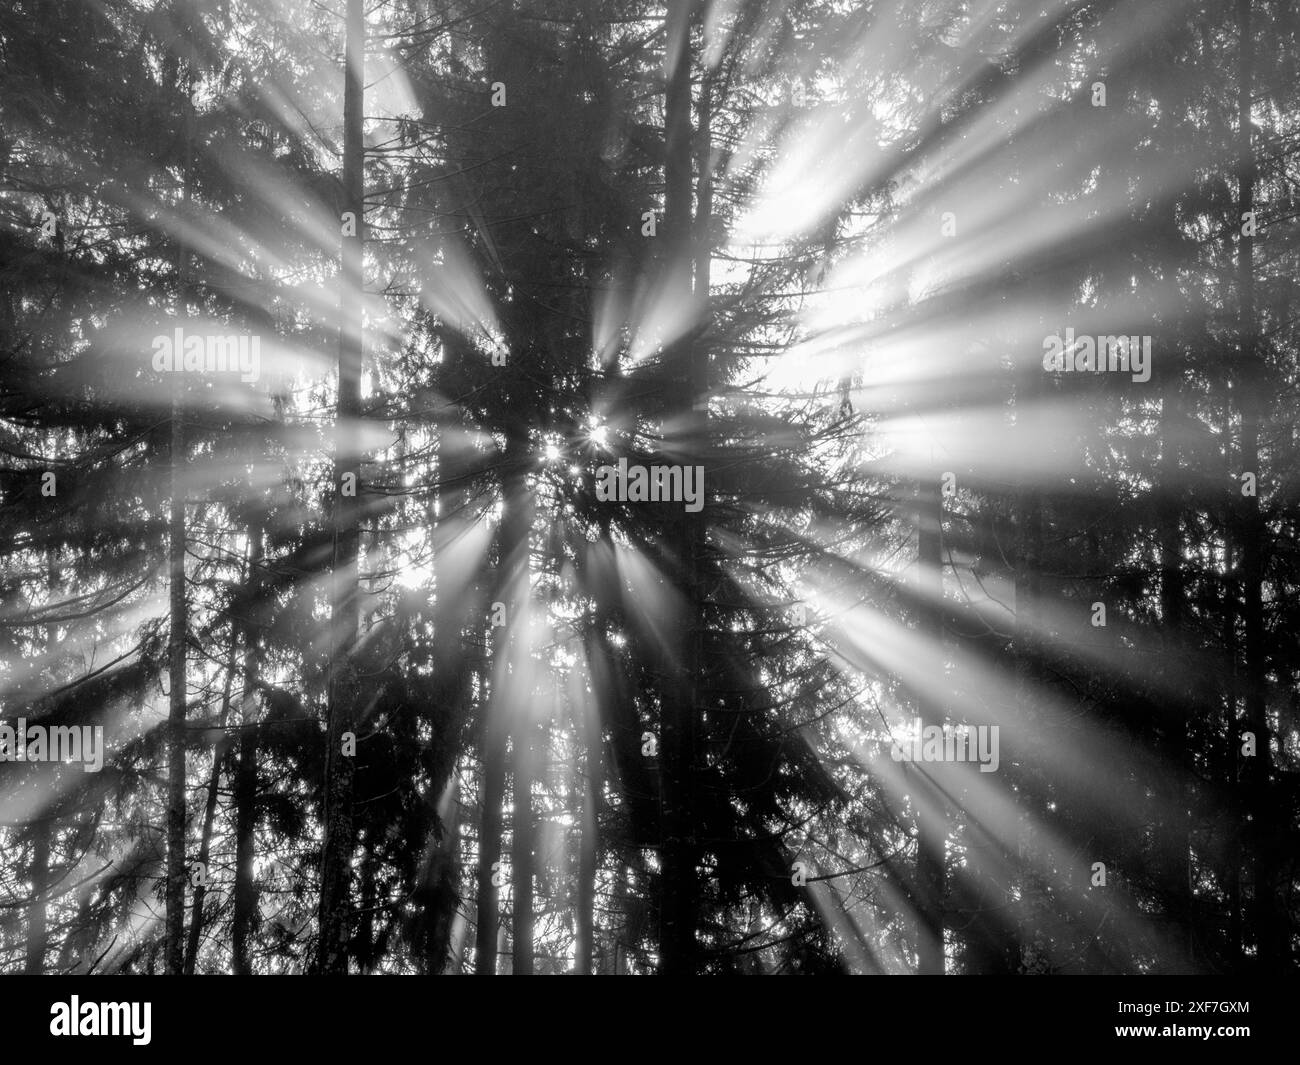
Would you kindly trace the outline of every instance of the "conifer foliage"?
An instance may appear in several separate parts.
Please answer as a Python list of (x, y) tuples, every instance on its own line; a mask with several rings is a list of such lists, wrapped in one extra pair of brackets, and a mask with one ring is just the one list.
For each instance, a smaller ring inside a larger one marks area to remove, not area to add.
[(1300, 607), (1300, 334), (1300, 16), (1278, 0), (1047, 0), (1042, 4), (691, 0), (10, 0), (0, 7), (0, 972), (238, 974), (1295, 973), (1300, 929)]

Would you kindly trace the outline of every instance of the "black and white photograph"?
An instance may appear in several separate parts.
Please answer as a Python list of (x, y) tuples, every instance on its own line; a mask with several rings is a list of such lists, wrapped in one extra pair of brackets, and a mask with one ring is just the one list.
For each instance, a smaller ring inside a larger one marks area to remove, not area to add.
[[(1300, 10), (1287, 0), (0, 0), (0, 972), (42, 1004), (19, 1025), (37, 1045), (162, 1047), (186, 985), (130, 976), (1086, 976), (1065, 986), (1099, 998), (1051, 1037), (1140, 1047), (1195, 1040), (1226, 1054), (1265, 1030), (1253, 990), (1300, 974)], [(322, 1016), (350, 1001), (411, 1003), (432, 994), (418, 981), (304, 984)], [(937, 1006), (994, 986), (1002, 1009), (1030, 981), (921, 984)], [(261, 980), (202, 984), (251, 1008), (270, 999)], [(882, 1025), (919, 986), (884, 982)]]

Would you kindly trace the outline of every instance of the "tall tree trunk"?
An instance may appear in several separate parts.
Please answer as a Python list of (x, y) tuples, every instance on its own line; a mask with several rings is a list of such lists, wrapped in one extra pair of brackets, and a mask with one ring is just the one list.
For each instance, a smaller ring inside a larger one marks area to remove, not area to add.
[[(663, 819), (659, 972), (664, 975), (688, 975), (697, 971), (699, 963), (696, 933), (700, 885), (697, 878), (698, 850), (695, 823), (696, 730), (700, 710), (701, 630), (700, 552), (703, 525), (683, 508), (674, 533), (676, 558), (685, 608), (673, 661), (665, 664), (668, 674), (661, 727)], [(666, 141), (664, 231), (667, 248), (665, 265), (672, 303), (684, 306), (692, 305), (692, 264), (695, 252), (691, 219), (692, 194), (691, 47), (692, 0), (672, 0), (668, 9), (666, 57)], [(703, 414), (707, 400), (707, 371), (703, 353), (688, 335), (674, 343), (668, 359), (674, 384), (687, 383), (677, 415), (681, 419), (682, 439), (677, 462), (693, 463), (703, 442)]]
[[(236, 849), (232, 929), (232, 972), (237, 975), (252, 974), (249, 950), (256, 918), (256, 889), (254, 875), (257, 786), (258, 731), (255, 694), (258, 677), (256, 631), (252, 617), (247, 614), (242, 618), (244, 653), (238, 759), (234, 789)], [(247, 581), (250, 603), (257, 603), (262, 551), (262, 529), (249, 524), (249, 560)]]
[[(503, 504), (498, 543), (498, 570), (495, 599), (506, 608), (505, 626), (494, 640), (491, 690), (480, 732), (483, 778), (479, 833), (478, 922), (476, 933), (476, 974), (494, 975), (497, 967), (499, 912), (499, 890), (493, 882), (493, 867), (500, 859), (508, 738), (513, 723), (518, 737), (523, 735), (519, 719), (533, 692), (519, 689), (531, 674), (525, 629), (528, 588), (528, 559), (531, 516), (526, 483), (527, 441), (513, 436), (507, 443), (502, 484)], [(527, 861), (524, 869), (511, 869), (511, 884), (517, 912), (521, 889), (531, 910), (532, 868)], [(519, 796), (516, 796), (516, 830), (519, 826)]]
[(532, 801), (532, 792), (539, 748), (538, 731), (531, 705), (521, 706), (522, 717), (518, 719), (512, 747), (513, 765), (513, 810), (511, 850), (512, 906), (512, 975), (532, 975), (534, 970), (534, 935), (533, 890), (536, 871), (536, 825)]
[(171, 423), (171, 498), (169, 524), (169, 609), (170, 625), (169, 648), (169, 761), (168, 784), (165, 966), (169, 974), (181, 973), (185, 887), (185, 804), (186, 630), (185, 551), (185, 512), (182, 473), (184, 450), (181, 405), (179, 398), (173, 400)]
[[(605, 723), (612, 716), (606, 708), (625, 697), (616, 652), (609, 638), (614, 616), (609, 597), (597, 594), (591, 628), (587, 634), (586, 649), (590, 672), (588, 683), (594, 697), (588, 705), (579, 694), (573, 704), (581, 708), (576, 726), (583, 757), (583, 792), (581, 800), (579, 870), (576, 928), (577, 940), (576, 975), (605, 974), (606, 967), (602, 967), (604, 952), (597, 959), (596, 885), (601, 847), (599, 812), (606, 774)], [(602, 574), (590, 566), (591, 556), (587, 556), (584, 583), (591, 591), (600, 587)], [(597, 543), (611, 551), (610, 519), (601, 519)]]
[(601, 975), (625, 975), (627, 971), (626, 960), (626, 942), (630, 939), (629, 918), (629, 892), (628, 869), (626, 862), (620, 857), (615, 862), (615, 875), (611, 907), (612, 921), (614, 925)]
[(592, 975), (595, 947), (595, 911), (599, 848), (598, 803), (602, 787), (604, 766), (602, 732), (595, 706), (585, 707), (578, 725), (583, 757), (577, 897), (576, 904), (576, 948), (575, 975)]
[[(169, 669), (167, 855), (166, 863), (164, 967), (168, 974), (183, 973), (184, 930), (186, 803), (185, 789), (186, 649), (187, 609), (185, 579), (185, 496), (183, 470), (185, 455), (181, 375), (173, 374), (170, 451), (169, 567)], [(183, 198), (186, 216), (190, 202), (193, 140), (193, 74), (189, 71), (186, 82), (184, 128)], [(182, 315), (188, 314), (189, 292), (189, 253), (183, 239), (178, 248), (178, 306)]]
[[(1229, 534), (1224, 541), (1224, 585), (1221, 596), (1223, 607), (1222, 628), (1226, 674), (1224, 681), (1224, 735), (1221, 749), (1222, 771), (1221, 775), (1226, 793), (1224, 875), (1228, 909), (1227, 934), (1228, 972), (1239, 975), (1245, 969), (1243, 909), (1241, 867), (1243, 858), (1239, 777), (1240, 740), (1238, 718), (1239, 692), (1237, 672), (1238, 654), (1238, 599), (1233, 538)], [(1227, 441), (1229, 429), (1225, 432), (1225, 447), (1230, 447)], [(1224, 424), (1230, 426), (1232, 419), (1228, 416)]]
[[(519, 626), (513, 644), (512, 666), (516, 708), (510, 717), (514, 724), (512, 747), (513, 760), (512, 875), (512, 975), (533, 975), (535, 967), (534, 918), (534, 885), (537, 872), (537, 827), (532, 795), (549, 737), (549, 717), (539, 710), (550, 703), (535, 684), (529, 623)], [(514, 585), (519, 591), (511, 608), (522, 622), (528, 618), (531, 577), (530, 537), (533, 520), (532, 502), (521, 462), (506, 495), (511, 511), (510, 552), (518, 561), (513, 563)], [(520, 458), (527, 454), (527, 443), (521, 438), (515, 445)]]
[(44, 973), (44, 962), (47, 943), (47, 907), (48, 903), (50, 848), (52, 829), (52, 807), (45, 807), (31, 823), (32, 837), (31, 879), (32, 895), (27, 910), (27, 930), (24, 973), (38, 975)]
[(377, 903), (376, 862), (370, 857), (375, 840), (370, 832), (364, 832), (359, 839), (359, 849), (363, 856), (360, 862), (359, 907), (359, 918), (353, 935), (361, 958), (358, 963), (361, 974), (371, 974), (375, 960), (374, 950), (375, 914)]
[[(449, 431), (458, 427), (456, 408), (449, 403), (436, 414), (435, 458), (437, 477), (426, 515), (434, 534), (434, 643), (431, 651), (439, 701), (445, 703), (448, 720), (461, 721), (469, 715), (477, 688), (481, 707), (488, 704), (483, 694), (488, 682), (478, 650), (483, 644), (487, 614), (484, 581), (477, 579), (462, 588), (456, 563), (448, 557), (457, 525), (454, 516), (465, 503), (468, 494), (464, 486), (469, 473), (465, 460), (447, 440)], [(437, 850), (446, 852), (454, 869), (458, 861), (462, 807), (458, 795), (450, 804), (453, 820)], [(443, 354), (443, 369), (454, 375), (459, 369), (457, 351), (450, 346)], [(432, 971), (459, 971), (456, 958), (443, 957), (430, 962)], [(491, 956), (495, 965), (494, 947), (485, 950), (481, 927), (477, 941), (479, 952), (476, 965)], [(486, 764), (489, 745), (485, 732), (480, 734), (480, 764)], [(464, 935), (459, 945), (453, 944), (452, 953), (464, 956)], [(473, 654), (466, 633), (467, 625), (474, 629)], [(486, 729), (486, 711), (481, 718)]]
[[(1240, 544), (1243, 590), (1246, 720), (1255, 737), (1256, 753), (1247, 766), (1247, 788), (1252, 824), (1249, 836), (1254, 884), (1251, 911), (1259, 970), (1275, 975), (1284, 968), (1287, 952), (1277, 898), (1276, 846), (1278, 829), (1268, 796), (1271, 773), (1271, 731), (1267, 714), (1266, 683), (1267, 662), (1263, 610), (1265, 525), (1256, 494), (1241, 497)], [(1241, 445), (1241, 472), (1255, 474), (1258, 491), (1264, 480), (1259, 447), (1263, 381), (1263, 368), (1258, 343), (1254, 281), (1254, 236), (1242, 226), (1238, 247), (1238, 270)], [(1237, 0), (1240, 41), (1240, 62), (1238, 82), (1238, 223), (1255, 210), (1255, 162), (1250, 123), (1254, 67), (1252, 0)]]
[(220, 777), (230, 746), (225, 731), (229, 716), (238, 645), (238, 628), (232, 624), (230, 634), (230, 645), (218, 729), (221, 735), (213, 751), (213, 760), (209, 779), (197, 861), (204, 872), (204, 878), (195, 886), (184, 967), (184, 973), (189, 976), (194, 974), (203, 923), (203, 908), (206, 897), (211, 843), (214, 828)]
[(480, 756), (482, 776), (478, 833), (477, 911), (475, 972), (479, 975), (495, 975), (497, 968), (499, 909), (499, 890), (493, 876), (501, 855), (502, 811), (505, 787), (506, 724), (498, 707), (494, 707), (491, 700), (483, 700), (484, 709), (480, 732)]
[(530, 542), (533, 513), (525, 472), (529, 451), (527, 439), (520, 437), (511, 441), (503, 492), (503, 573), (509, 583), (502, 596), (509, 612), (506, 646), (508, 677), (497, 694), (506, 710), (511, 732), (513, 810), (511, 827), (512, 961), (511, 972), (515, 975), (532, 975), (534, 967), (534, 923), (533, 904), (536, 869), (536, 825), (533, 812), (532, 793), (539, 742), (540, 720), (537, 709), (539, 693), (534, 682), (535, 667), (532, 660), (529, 605), (531, 583)]
[[(941, 766), (931, 763), (924, 772), (919, 765), (914, 767), (922, 778), (918, 783), (917, 847), (915, 889), (918, 973), (922, 975), (942, 975), (945, 967), (944, 942), (945, 849), (947, 829), (944, 813), (944, 789), (935, 785)], [(918, 636), (924, 643), (927, 661), (920, 668), (926, 683), (943, 674), (942, 563), (941, 559), (942, 501), (938, 476), (929, 476), (917, 488), (918, 568), (917, 572)], [(916, 700), (923, 727), (943, 725), (943, 709), (930, 698), (920, 694)]]
[(329, 685), (324, 827), (318, 921), (319, 939), (315, 971), (326, 974), (347, 974), (351, 915), (350, 869), (354, 838), (353, 796), (355, 770), (354, 759), (341, 753), (345, 735), (358, 728), (359, 680), (352, 657), (359, 633), (360, 443), (363, 290), (364, 192), (363, 98), (364, 92), (365, 33), (363, 0), (347, 0), (346, 18), (343, 178), (344, 211), (351, 213), (354, 226), (342, 236), (334, 502), (334, 539), (331, 672)]
[(1191, 768), (1188, 733), (1194, 698), (1186, 682), (1194, 663), (1187, 647), (1184, 614), (1185, 587), (1180, 522), (1180, 496), (1177, 440), (1180, 429), (1179, 381), (1171, 374), (1163, 399), (1160, 423), (1161, 447), (1160, 496), (1158, 512), (1161, 583), (1160, 592), (1165, 680), (1172, 693), (1167, 701), (1164, 735), (1166, 770), (1170, 775), (1165, 792), (1166, 809), (1162, 815), (1160, 880), (1169, 901), (1170, 940), (1176, 955), (1169, 960), (1171, 970), (1186, 973), (1194, 966), (1192, 929), (1190, 800), (1189, 789)]
[[(1042, 695), (1041, 641), (1039, 632), (1043, 543), (1043, 508), (1040, 488), (1028, 481), (1035, 475), (1031, 472), (1023, 475), (1015, 503), (1018, 519), (1015, 583), (1015, 609), (1013, 651), (1016, 673), (1016, 706), (1020, 732), (1025, 738), (1023, 749), (1030, 753), (1043, 742), (1041, 717), (1037, 708)], [(1024, 758), (1031, 767), (1021, 771), (1018, 801), (1021, 819), (1018, 834), (1020, 892), (1016, 906), (1015, 937), (1020, 948), (1019, 968), (1035, 972), (1044, 959), (1032, 952), (1038, 925), (1048, 901), (1038, 870), (1046, 866), (1046, 858), (1039, 850), (1037, 827), (1046, 808), (1044, 783), (1031, 754)], [(1031, 360), (1021, 371), (1022, 386), (1017, 396), (1018, 422), (1023, 425), (1041, 400), (1042, 386), (1035, 362)], [(1024, 433), (1025, 448), (1033, 446), (1033, 432)]]

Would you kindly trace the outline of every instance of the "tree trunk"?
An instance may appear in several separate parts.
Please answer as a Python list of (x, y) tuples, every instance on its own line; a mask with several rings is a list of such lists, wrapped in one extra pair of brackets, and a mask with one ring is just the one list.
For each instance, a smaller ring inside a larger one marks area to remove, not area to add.
[[(1043, 742), (1042, 723), (1037, 707), (1042, 695), (1041, 645), (1039, 636), (1043, 534), (1042, 497), (1038, 487), (1022, 481), (1017, 493), (1016, 507), (1018, 522), (1013, 653), (1016, 668), (1017, 718), (1024, 743), (1026, 765), (1042, 765), (1042, 760), (1032, 753)], [(1015, 937), (1021, 953), (1019, 969), (1034, 972), (1043, 960), (1028, 946), (1037, 940), (1036, 930), (1048, 904), (1037, 870), (1045, 868), (1047, 860), (1039, 851), (1037, 827), (1047, 807), (1041, 773), (1028, 767), (1020, 773), (1018, 802), (1021, 818), (1018, 835), (1020, 894), (1016, 904)], [(1023, 424), (1041, 398), (1041, 379), (1032, 359), (1020, 373), (1024, 385), (1017, 397), (1018, 419)], [(1032, 446), (1033, 432), (1025, 432), (1025, 447)]]
[[(506, 610), (505, 624), (493, 642), (492, 687), (480, 733), (483, 770), (482, 806), (480, 810), (476, 974), (496, 974), (498, 945), (499, 891), (493, 881), (493, 867), (500, 859), (508, 738), (513, 725), (521, 737), (520, 717), (533, 692), (519, 690), (530, 675), (524, 614), (528, 593), (528, 559), (531, 518), (525, 473), (527, 458), (527, 441), (512, 437), (507, 443), (502, 484), (503, 504), (498, 543), (498, 571), (494, 601), (502, 603)], [(511, 870), (512, 892), (517, 904), (522, 887), (531, 907), (532, 868), (526, 861), (524, 870)], [(519, 825), (519, 799), (516, 795), (516, 829)], [(528, 882), (521, 886), (520, 874)]]
[[(1243, 905), (1241, 869), (1243, 856), (1242, 841), (1242, 817), (1238, 769), (1240, 745), (1238, 718), (1239, 692), (1237, 672), (1238, 654), (1238, 598), (1233, 537), (1229, 534), (1224, 541), (1224, 575), (1222, 628), (1226, 674), (1224, 681), (1224, 736), (1220, 753), (1223, 767), (1221, 775), (1226, 793), (1224, 875), (1228, 909), (1227, 932), (1228, 972), (1237, 976), (1245, 970)], [(1228, 440), (1231, 428), (1225, 428), (1225, 449), (1231, 448)], [(1225, 417), (1225, 427), (1231, 427), (1231, 416)]]
[[(243, 688), (240, 722), (239, 749), (234, 790), (236, 846), (232, 941), (232, 972), (237, 975), (248, 975), (252, 973), (249, 951), (256, 916), (256, 890), (254, 876), (258, 740), (255, 693), (257, 680), (257, 637), (252, 618), (246, 615), (242, 620), (244, 637)], [(256, 589), (259, 585), (262, 550), (262, 529), (249, 526), (249, 561), (247, 583), (251, 602), (257, 602)]]
[[(933, 764), (912, 767), (922, 779), (917, 781), (917, 846), (915, 890), (918, 975), (943, 975), (945, 967), (944, 942), (945, 846), (947, 833), (943, 789), (935, 786), (932, 774), (939, 774), (941, 766)], [(918, 635), (925, 645), (927, 661), (922, 669), (924, 682), (943, 675), (942, 563), (941, 559), (942, 501), (938, 476), (930, 476), (917, 487), (918, 564), (917, 597), (920, 624)], [(943, 709), (930, 698), (920, 694), (916, 700), (923, 727), (943, 725)]]
[(536, 825), (532, 803), (532, 790), (539, 747), (532, 706), (521, 706), (523, 716), (518, 721), (512, 747), (513, 765), (513, 812), (511, 858), (512, 898), (512, 975), (532, 975), (534, 970), (534, 933), (533, 888), (536, 871)]
[(475, 973), (479, 975), (492, 975), (496, 974), (499, 915), (499, 887), (493, 882), (494, 868), (501, 858), (502, 806), (504, 800), (506, 727), (491, 700), (484, 700), (484, 717), (480, 732), (482, 778), (478, 840), (476, 958)]
[[(174, 373), (169, 457), (170, 467), (169, 552), (169, 670), (167, 852), (166, 866), (164, 967), (168, 974), (182, 974), (183, 968), (184, 929), (186, 804), (185, 788), (186, 650), (187, 611), (185, 579), (185, 494), (183, 472), (185, 455), (181, 377)], [(183, 189), (184, 205), (188, 208), (191, 192), (193, 124), (192, 120), (193, 74), (189, 73), (185, 95)], [(188, 250), (182, 240), (178, 248), (178, 304), (182, 315), (188, 314)]]
[(225, 734), (231, 703), (231, 694), (236, 663), (238, 639), (237, 628), (232, 624), (230, 635), (230, 648), (218, 727), (221, 737), (214, 748), (197, 860), (206, 876), (195, 886), (184, 967), (185, 975), (194, 975), (203, 922), (203, 907), (206, 897), (206, 879), (210, 873), (209, 862), (211, 842), (214, 827), (221, 770), (229, 749), (229, 742)]
[(1167, 701), (1164, 737), (1166, 772), (1171, 775), (1164, 793), (1168, 808), (1162, 817), (1161, 878), (1169, 903), (1170, 940), (1175, 955), (1169, 962), (1173, 972), (1188, 972), (1193, 966), (1192, 905), (1190, 867), (1191, 836), (1189, 814), (1189, 787), (1191, 768), (1188, 731), (1194, 700), (1186, 682), (1193, 664), (1186, 642), (1184, 615), (1185, 585), (1183, 570), (1177, 444), (1180, 422), (1179, 381), (1171, 377), (1162, 401), (1159, 530), (1161, 582), (1160, 592), (1165, 680), (1171, 691)]
[[(673, 661), (664, 664), (668, 673), (661, 724), (663, 828), (659, 968), (662, 975), (691, 975), (699, 968), (696, 934), (700, 885), (697, 878), (698, 848), (695, 825), (696, 728), (700, 705), (700, 624), (699, 554), (703, 525), (683, 508), (673, 533), (685, 609)], [(666, 57), (666, 133), (664, 233), (668, 248), (664, 263), (672, 301), (683, 306), (692, 302), (692, 264), (694, 253), (691, 219), (692, 148), (690, 58), (691, 0), (673, 0), (668, 9)], [(704, 357), (688, 336), (676, 341), (667, 357), (674, 386), (686, 381), (682, 406), (677, 412), (685, 432), (676, 461), (693, 463), (702, 442), (702, 415), (707, 398)]]
[[(1254, 886), (1251, 910), (1258, 968), (1265, 974), (1281, 973), (1288, 953), (1278, 907), (1275, 851), (1278, 831), (1269, 799), (1271, 768), (1271, 732), (1267, 713), (1266, 684), (1267, 660), (1263, 611), (1265, 525), (1256, 495), (1241, 497), (1240, 542), (1243, 591), (1246, 717), (1249, 730), (1255, 734), (1256, 752), (1247, 767), (1247, 792), (1252, 824), (1249, 836)], [(1263, 484), (1259, 446), (1263, 380), (1254, 291), (1254, 237), (1243, 228), (1238, 243), (1238, 272), (1241, 432), (1240, 472), (1255, 474), (1258, 489)], [(1237, 0), (1240, 39), (1240, 66), (1238, 84), (1238, 222), (1254, 210), (1255, 161), (1250, 122), (1254, 59), (1253, 28), (1251, 0)]]
[(334, 540), (331, 671), (329, 684), (324, 826), (318, 923), (319, 937), (315, 970), (326, 975), (348, 973), (350, 922), (350, 862), (354, 841), (353, 799), (355, 767), (353, 758), (342, 754), (345, 733), (355, 735), (359, 699), (358, 678), (352, 657), (359, 633), (360, 443), (363, 290), (364, 188), (363, 114), (365, 37), (363, 0), (347, 0), (345, 63), (343, 189), (345, 212), (352, 212), (353, 232), (342, 236), (334, 502)]
[(50, 842), (52, 830), (52, 809), (47, 807), (31, 822), (32, 836), (31, 880), (32, 886), (32, 896), (27, 911), (27, 935), (24, 973), (37, 976), (44, 972), (44, 961), (47, 943), (47, 893), (49, 889)]
[(584, 754), (583, 781), (580, 820), (580, 841), (576, 913), (576, 946), (575, 975), (592, 975), (595, 946), (595, 910), (599, 847), (598, 803), (603, 779), (603, 747), (600, 723), (593, 705), (582, 711), (579, 726)]

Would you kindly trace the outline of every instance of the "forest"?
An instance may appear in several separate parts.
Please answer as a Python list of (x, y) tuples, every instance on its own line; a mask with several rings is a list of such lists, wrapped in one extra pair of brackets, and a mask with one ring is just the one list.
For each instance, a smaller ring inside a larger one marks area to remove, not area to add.
[(1300, 12), (1284, 0), (3, 0), (0, 4), (0, 974), (1296, 975), (1300, 941)]

